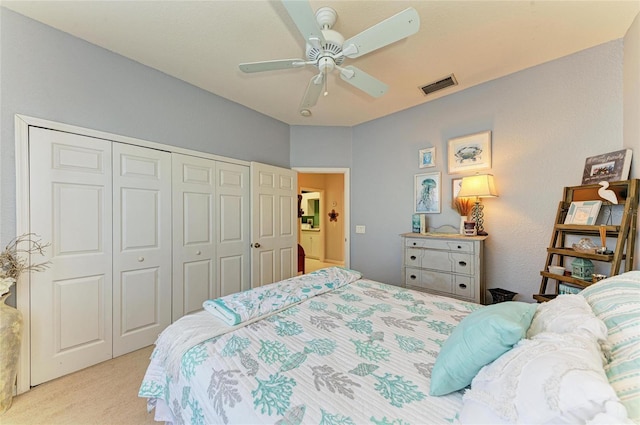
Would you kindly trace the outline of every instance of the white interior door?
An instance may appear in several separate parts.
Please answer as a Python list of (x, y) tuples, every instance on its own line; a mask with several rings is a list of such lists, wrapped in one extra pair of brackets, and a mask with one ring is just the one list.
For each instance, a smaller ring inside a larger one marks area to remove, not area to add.
[(50, 264), (45, 271), (31, 274), (30, 286), (31, 300), (30, 312), (31, 334), (31, 385), (33, 386), (111, 358), (112, 354), (112, 209), (111, 142), (52, 130), (29, 127), (30, 171), (30, 230), (52, 245), (45, 252)]
[(215, 219), (217, 215), (215, 207), (215, 160), (173, 153), (172, 160), (173, 249), (173, 280), (172, 284), (173, 298), (172, 317), (173, 321), (185, 315), (202, 309), (202, 304), (206, 299), (217, 298), (215, 244)]
[(113, 143), (113, 244), (114, 248), (113, 265), (114, 280), (113, 291), (113, 357), (153, 344), (159, 334), (171, 321), (171, 276), (172, 254), (171, 237), (171, 154), (167, 152), (120, 143)]
[(295, 276), (297, 267), (297, 173), (292, 170), (254, 162), (251, 163), (252, 235), (251, 243), (252, 249), (252, 271), (251, 275), (252, 287), (256, 287)]
[(223, 296), (249, 289), (251, 284), (250, 231), (250, 171), (248, 166), (221, 162), (216, 162), (216, 186), (216, 209), (218, 216), (216, 231), (217, 241), (216, 250), (219, 291), (215, 296)]

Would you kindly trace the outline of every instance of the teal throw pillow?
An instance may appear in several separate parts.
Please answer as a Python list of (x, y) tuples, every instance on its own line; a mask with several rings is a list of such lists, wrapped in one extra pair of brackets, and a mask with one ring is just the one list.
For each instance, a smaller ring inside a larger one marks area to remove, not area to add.
[(444, 395), (467, 387), (482, 367), (490, 363), (509, 350), (524, 337), (535, 313), (537, 304), (511, 301), (490, 305), (475, 311), (464, 318), (445, 342), (436, 360), (431, 376), (430, 395), (435, 396)]

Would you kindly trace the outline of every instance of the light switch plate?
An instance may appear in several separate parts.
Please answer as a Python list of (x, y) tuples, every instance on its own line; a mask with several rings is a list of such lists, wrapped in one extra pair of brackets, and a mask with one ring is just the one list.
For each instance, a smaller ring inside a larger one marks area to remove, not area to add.
[(356, 225), (355, 229), (355, 233), (360, 234), (364, 234), (365, 232), (365, 225)]

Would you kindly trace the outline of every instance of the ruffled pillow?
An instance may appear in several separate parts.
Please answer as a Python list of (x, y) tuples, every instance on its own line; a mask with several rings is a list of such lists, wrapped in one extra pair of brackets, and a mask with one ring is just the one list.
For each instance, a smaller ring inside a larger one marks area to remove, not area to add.
[(538, 304), (530, 326), (527, 332), (527, 338), (531, 338), (543, 332), (551, 332), (563, 334), (579, 331), (585, 331), (603, 343), (607, 337), (607, 329), (603, 321), (596, 317), (587, 301), (581, 295), (569, 294), (565, 295), (560, 295), (554, 299), (548, 302)]
[(627, 416), (627, 412), (609, 383), (603, 368), (599, 346), (595, 338), (585, 333), (540, 333), (531, 340), (524, 339), (510, 351), (482, 369), (472, 381), (471, 389), (464, 393), (460, 421), (464, 424), (504, 424), (508, 423), (543, 424), (607, 423), (616, 424), (632, 423)]

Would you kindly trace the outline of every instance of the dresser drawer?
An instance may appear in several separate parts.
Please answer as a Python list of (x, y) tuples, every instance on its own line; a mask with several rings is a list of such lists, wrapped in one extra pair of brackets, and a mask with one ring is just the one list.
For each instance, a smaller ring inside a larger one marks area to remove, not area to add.
[(446, 295), (454, 295), (461, 298), (474, 299), (475, 291), (475, 279), (471, 276), (465, 276), (455, 275), (433, 271), (406, 268), (405, 277), (405, 286), (437, 292)]
[(456, 275), (455, 279), (453, 284), (454, 292), (457, 296), (468, 298), (473, 298), (475, 293), (475, 282), (473, 277), (469, 276), (464, 276)]
[(421, 259), (423, 255), (424, 250), (420, 249), (412, 248), (407, 248), (405, 251), (405, 265), (409, 267), (421, 267)]
[(420, 264), (422, 268), (426, 268), (448, 272), (468, 274), (473, 274), (474, 268), (474, 258), (471, 254), (441, 251), (426, 251), (423, 255)]
[(454, 240), (424, 239), (418, 238), (406, 238), (405, 243), (407, 247), (424, 248), (431, 249), (474, 253), (474, 241)]
[(453, 294), (454, 292), (453, 286), (454, 276), (448, 274), (431, 271), (407, 268), (405, 275), (405, 285), (409, 287), (414, 287), (449, 294)]

